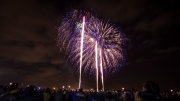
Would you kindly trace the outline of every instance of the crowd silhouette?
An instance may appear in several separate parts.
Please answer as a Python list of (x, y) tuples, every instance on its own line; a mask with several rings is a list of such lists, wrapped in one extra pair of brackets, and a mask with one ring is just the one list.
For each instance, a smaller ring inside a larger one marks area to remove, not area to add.
[(57, 90), (48, 88), (42, 89), (41, 89), (38, 87), (33, 85), (29, 85), (29, 86), (25, 88), (19, 87), (19, 84), (17, 83), (13, 83), (9, 86), (5, 86), (1, 85), (0, 88), (0, 101), (180, 101), (180, 95), (176, 92), (175, 92), (168, 90), (163, 90), (165, 91), (161, 92), (159, 86), (155, 82), (149, 81), (147, 81), (143, 84), (142, 89), (143, 90), (132, 90), (134, 89), (128, 90), (118, 91), (112, 90), (108, 90), (97, 92), (91, 90), (89, 91), (83, 91), (83, 89), (82, 88), (77, 90), (65, 89), (59, 89)]

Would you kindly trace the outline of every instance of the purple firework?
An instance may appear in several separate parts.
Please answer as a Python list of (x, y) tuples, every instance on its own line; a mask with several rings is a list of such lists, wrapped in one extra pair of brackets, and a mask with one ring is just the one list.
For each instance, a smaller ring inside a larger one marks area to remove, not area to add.
[[(125, 55), (124, 57), (125, 52), (124, 47), (124, 43), (125, 37), (121, 30), (114, 25), (110, 23), (107, 21), (101, 20), (94, 16), (89, 12), (83, 12), (76, 10), (72, 11), (74, 12), (68, 12), (66, 16), (62, 21), (58, 29), (58, 34), (57, 39), (58, 45), (60, 49), (66, 51), (68, 57), (73, 64), (77, 67), (79, 67), (80, 63), (79, 59), (80, 59), (81, 55), (81, 51), (79, 47), (81, 46), (81, 34), (83, 26), (83, 19), (82, 21), (83, 16), (85, 16), (84, 29), (83, 46), (82, 65), (83, 72), (87, 73), (94, 74), (97, 69), (97, 62), (98, 60), (98, 68), (103, 71), (102, 74), (108, 75), (108, 74), (117, 72), (122, 65), (125, 59)], [(95, 47), (97, 47), (97, 50), (95, 53)], [(101, 54), (96, 54), (96, 52), (100, 53)], [(97, 55), (97, 59), (96, 59), (95, 55), (96, 56)], [(96, 45), (97, 42), (97, 46)]]

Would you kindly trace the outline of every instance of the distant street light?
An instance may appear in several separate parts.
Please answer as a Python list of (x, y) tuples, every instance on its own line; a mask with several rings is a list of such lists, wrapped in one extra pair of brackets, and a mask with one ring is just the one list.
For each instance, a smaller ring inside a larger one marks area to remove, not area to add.
[(122, 91), (124, 91), (124, 89), (126, 88), (122, 87)]
[(9, 84), (12, 85), (12, 83)]

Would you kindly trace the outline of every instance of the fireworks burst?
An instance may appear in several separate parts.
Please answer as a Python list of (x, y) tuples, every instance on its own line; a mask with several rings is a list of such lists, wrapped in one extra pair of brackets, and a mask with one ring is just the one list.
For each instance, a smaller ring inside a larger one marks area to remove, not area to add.
[(62, 21), (58, 29), (58, 34), (57, 39), (58, 45), (60, 48), (60, 50), (65, 50), (68, 57), (70, 61), (71, 62), (76, 66), (74, 67), (79, 67), (80, 76), (79, 81), (79, 89), (81, 86), (81, 71), (92, 74), (96, 74), (97, 84), (97, 92), (98, 90), (98, 78), (99, 74), (98, 74), (100, 71), (102, 82), (103, 91), (104, 89), (104, 82), (103, 75), (107, 76), (108, 74), (117, 72), (120, 68), (125, 60), (124, 55), (125, 51), (124, 50), (124, 43), (125, 37), (121, 30), (114, 25), (108, 22), (99, 19), (88, 12), (83, 12), (75, 10), (73, 12), (69, 12), (66, 16)]

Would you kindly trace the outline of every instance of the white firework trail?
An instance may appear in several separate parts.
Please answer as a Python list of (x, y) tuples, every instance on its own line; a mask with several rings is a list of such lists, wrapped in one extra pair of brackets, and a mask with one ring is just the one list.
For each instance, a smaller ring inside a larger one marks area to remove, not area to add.
[(80, 54), (80, 64), (79, 71), (80, 69), (79, 80), (79, 90), (81, 87), (81, 80), (82, 66), (82, 61), (83, 55), (82, 57), (83, 53), (83, 44), (84, 36), (84, 32), (85, 20), (85, 16), (83, 16), (83, 22), (82, 27), (81, 38), (81, 42), (80, 51), (81, 49)]

